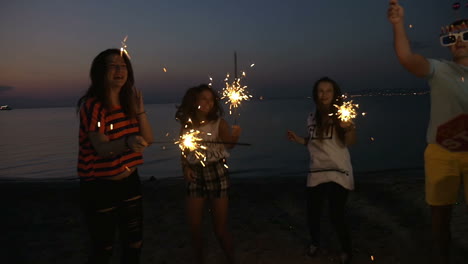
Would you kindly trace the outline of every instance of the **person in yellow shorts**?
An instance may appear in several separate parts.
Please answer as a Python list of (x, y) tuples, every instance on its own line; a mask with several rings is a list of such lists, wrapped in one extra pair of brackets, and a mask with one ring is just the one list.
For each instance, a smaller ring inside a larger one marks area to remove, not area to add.
[(426, 200), (428, 204), (436, 206), (452, 205), (456, 203), (459, 195), (460, 185), (462, 185), (466, 202), (468, 199), (468, 152), (451, 152), (437, 144), (429, 144), (426, 149), (424, 154), (425, 158), (426, 188)]
[(412, 51), (410, 46), (410, 42), (405, 31), (403, 7), (399, 5), (398, 0), (391, 0), (387, 15), (393, 28), (394, 40), (394, 47), (400, 64), (417, 77), (426, 78), (431, 89), (430, 96), (431, 103), (430, 118), (427, 133), (427, 139), (428, 145), (425, 151), (426, 195), (426, 201), (431, 206), (432, 232), (436, 255), (434, 259), (437, 263), (449, 263), (450, 236), (450, 223), (452, 207), (457, 201), (461, 185), (463, 184), (466, 202), (468, 199), (468, 19), (459, 20), (444, 28), (440, 37), (441, 45), (448, 48), (452, 56), (452, 60), (443, 60), (429, 59)]

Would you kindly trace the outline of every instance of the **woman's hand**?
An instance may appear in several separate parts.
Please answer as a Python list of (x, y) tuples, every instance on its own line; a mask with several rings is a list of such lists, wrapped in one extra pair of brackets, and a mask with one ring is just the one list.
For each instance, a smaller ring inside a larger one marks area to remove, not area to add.
[(232, 132), (232, 137), (237, 138), (239, 138), (242, 130), (240, 126), (238, 125), (233, 125), (232, 127), (231, 134)]
[(348, 130), (354, 128), (354, 123), (350, 121), (340, 121), (340, 127), (345, 128), (343, 129)]
[(404, 14), (404, 10), (402, 6), (400, 4), (399, 6), (398, 0), (390, 0), (389, 7), (387, 13), (388, 20), (393, 24), (397, 24), (398, 23), (403, 22)]
[(224, 119), (221, 119), (220, 122), (218, 130), (219, 138), (224, 144), (224, 145), (227, 149), (231, 149), (234, 147), (238, 140), (241, 133), (241, 127), (237, 125), (233, 125), (231, 128), (229, 125)]
[(184, 179), (188, 182), (194, 182), (196, 179), (196, 175), (194, 171), (188, 166), (184, 166), (183, 169), (183, 173)]
[(340, 127), (341, 127), (344, 129), (345, 133), (345, 146), (350, 146), (356, 143), (357, 142), (357, 138), (356, 134), (355, 127), (354, 123), (350, 121), (345, 122), (341, 121), (340, 123)]
[(298, 143), (299, 143), (299, 137), (292, 131), (288, 130), (287, 133), (288, 140)]
[(144, 149), (149, 145), (148, 143), (142, 136), (138, 135), (132, 135), (127, 137), (127, 144), (129, 148), (135, 152), (143, 152)]

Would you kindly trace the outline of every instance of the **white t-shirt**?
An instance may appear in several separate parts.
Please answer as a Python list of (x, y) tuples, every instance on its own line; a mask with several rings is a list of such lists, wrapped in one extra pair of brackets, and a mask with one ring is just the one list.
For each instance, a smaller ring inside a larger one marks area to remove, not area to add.
[(431, 88), (431, 102), (430, 119), (427, 134), (427, 143), (436, 143), (437, 129), (442, 125), (461, 114), (468, 114), (468, 67), (456, 63), (452, 61), (443, 60), (427, 59), (430, 63), (430, 74), (426, 77)]
[[(196, 129), (202, 132), (198, 135), (202, 140), (202, 145), (207, 148), (204, 150), (198, 150), (206, 156), (206, 160), (202, 160), (205, 164), (218, 161), (221, 159), (229, 157), (229, 154), (225, 148), (224, 144), (220, 143), (222, 141), (219, 137), (219, 125), (221, 120), (219, 117), (217, 120), (211, 121), (202, 125)], [(191, 152), (187, 156), (187, 160), (189, 164), (197, 164), (201, 161), (195, 157), (195, 153)], [(215, 143), (209, 143), (211, 142), (217, 142)], [(187, 131), (184, 130), (183, 133)]]
[(307, 184), (308, 187), (316, 186), (322, 183), (331, 182), (335, 182), (347, 189), (352, 190), (354, 189), (354, 181), (352, 168), (349, 151), (339, 140), (335, 126), (330, 126), (329, 131), (324, 131), (324, 135), (321, 140), (317, 134), (315, 115), (312, 112), (307, 119), (307, 125), (309, 138), (307, 145), (310, 156), (310, 163)]

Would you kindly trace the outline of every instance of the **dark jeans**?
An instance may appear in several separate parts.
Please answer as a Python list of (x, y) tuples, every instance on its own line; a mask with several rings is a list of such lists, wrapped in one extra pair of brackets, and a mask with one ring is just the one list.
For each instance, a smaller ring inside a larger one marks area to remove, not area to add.
[(310, 233), (311, 243), (316, 246), (320, 246), (320, 221), (322, 210), (322, 206), (325, 200), (328, 200), (330, 217), (334, 228), (336, 231), (341, 244), (342, 250), (347, 253), (351, 253), (351, 242), (348, 224), (345, 219), (345, 207), (349, 191), (338, 184), (333, 182), (328, 182), (312, 187), (307, 187), (307, 208), (308, 224)]
[(141, 195), (141, 186), (137, 170), (128, 177), (120, 181), (104, 180), (82, 181), (80, 187), (82, 208), (90, 234), (92, 243), (92, 251), (89, 258), (88, 263), (91, 264), (97, 263), (101, 264), (108, 263), (112, 254), (112, 249), (117, 229), (122, 246), (122, 252), (121, 263), (139, 263), (141, 247), (132, 247), (131, 245), (142, 241), (142, 223), (143, 217), (142, 202), (141, 198), (135, 200), (125, 201), (140, 195)]

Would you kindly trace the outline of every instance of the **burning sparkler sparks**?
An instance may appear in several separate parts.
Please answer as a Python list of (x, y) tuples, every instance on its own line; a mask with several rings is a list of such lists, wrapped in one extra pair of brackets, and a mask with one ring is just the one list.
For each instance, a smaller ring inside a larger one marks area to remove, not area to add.
[[(193, 152), (195, 156), (200, 162), (203, 166), (205, 166), (204, 161), (206, 161), (206, 155), (201, 151), (207, 149), (207, 147), (202, 144), (203, 139), (199, 136), (201, 132), (199, 130), (191, 129), (180, 136), (179, 140), (174, 143), (179, 145), (182, 152), (182, 155), (186, 158), (189, 152)], [(188, 123), (192, 122), (189, 118)], [(184, 127), (186, 128), (189, 126), (187, 125)]]
[[(249, 94), (247, 90), (247, 86), (243, 85), (241, 85), (240, 80), (241, 82), (241, 78), (235, 78), (233, 82), (230, 85), (229, 80), (229, 75), (228, 73), (225, 79), (225, 83), (226, 87), (224, 87), (222, 91), (222, 95), (221, 99), (226, 99), (226, 104), (230, 104), (229, 108), (230, 112), (231, 115), (232, 113), (232, 109), (236, 109), (241, 105), (242, 101), (247, 100), (248, 100), (253, 96)], [(243, 72), (241, 76), (245, 76), (245, 72)]]
[[(337, 114), (339, 119), (344, 122), (347, 122), (353, 119), (357, 116), (357, 112), (356, 109), (360, 107), (359, 106), (358, 104), (353, 104), (352, 100), (344, 102), (341, 106), (334, 104), (334, 106), (338, 109)], [(346, 96), (342, 95), (343, 99), (346, 99)], [(365, 113), (362, 114), (365, 115)]]
[(200, 133), (200, 131), (192, 129), (187, 132), (181, 136), (181, 140), (178, 142), (180, 146), (181, 149), (184, 150), (188, 149), (190, 151), (194, 151), (202, 147), (204, 147), (199, 144), (199, 142), (203, 140), (198, 136)]
[(193, 152), (195, 156), (200, 162), (203, 166), (205, 166), (204, 161), (206, 161), (206, 155), (200, 150), (207, 150), (206, 146), (202, 145), (201, 142), (203, 139), (198, 136), (201, 132), (197, 130), (192, 129), (187, 132), (182, 135), (181, 135), (179, 140), (175, 142), (175, 144), (179, 144), (179, 148), (180, 148), (184, 157), (187, 157), (188, 152)]
[(127, 50), (127, 46), (126, 42), (128, 37), (128, 34), (121, 42), (120, 54), (122, 57), (124, 52), (130, 60), (130, 58), (131, 58)]

